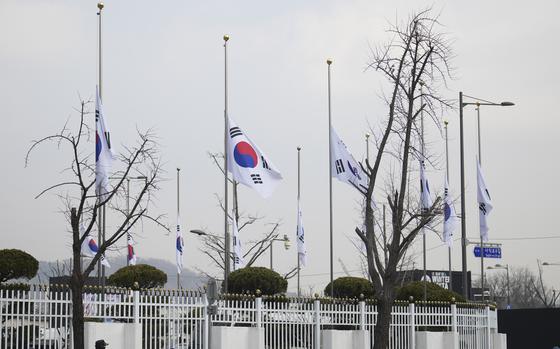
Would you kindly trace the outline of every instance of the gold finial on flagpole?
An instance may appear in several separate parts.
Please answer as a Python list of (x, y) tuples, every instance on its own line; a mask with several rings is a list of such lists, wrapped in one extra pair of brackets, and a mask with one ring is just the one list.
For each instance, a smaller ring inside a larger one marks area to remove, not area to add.
[(229, 34), (228, 36), (227, 34), (223, 36), (223, 40), (227, 42), (229, 39)]
[(326, 59), (328, 60), (326, 61), (328, 65), (330, 65), (334, 62), (330, 59)]
[(104, 4), (103, 2), (99, 2), (97, 5), (97, 6), (100, 11), (104, 8)]

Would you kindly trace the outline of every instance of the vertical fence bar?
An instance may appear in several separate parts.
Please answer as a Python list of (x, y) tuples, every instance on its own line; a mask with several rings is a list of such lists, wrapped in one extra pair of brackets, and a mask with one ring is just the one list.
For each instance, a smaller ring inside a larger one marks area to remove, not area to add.
[(320, 334), (320, 326), (321, 328), (320, 319), (320, 302), (317, 298), (314, 302), (314, 332), (315, 330), (314, 337), (315, 335), (314, 349), (319, 349), (321, 348), (320, 341), (321, 343)]
[(257, 297), (256, 299), (255, 297), (255, 306), (256, 310), (255, 314), (256, 318), (256, 327), (261, 329), (262, 325), (261, 321), (262, 317), (262, 299), (261, 297)]
[(409, 345), (409, 349), (415, 349), (416, 345), (415, 344), (416, 322), (415, 315), (415, 304), (412, 300), (409, 304), (409, 313), (410, 321), (409, 319), (410, 332)]
[(487, 347), (488, 349), (492, 349), (491, 337), (491, 333), (490, 312), (490, 308), (488, 304), (486, 304), (485, 309), (486, 330)]
[(454, 349), (458, 349), (458, 337), (457, 314), (457, 308), (455, 302), (451, 303), (451, 328), (453, 337)]
[(360, 330), (365, 330), (366, 323), (365, 308), (365, 301), (361, 300), (359, 303), (360, 321)]

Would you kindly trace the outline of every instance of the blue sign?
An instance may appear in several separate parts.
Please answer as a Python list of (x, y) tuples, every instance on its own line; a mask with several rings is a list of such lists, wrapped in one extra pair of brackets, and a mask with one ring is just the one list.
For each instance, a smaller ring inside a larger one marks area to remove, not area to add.
[[(502, 254), (501, 247), (484, 247), (484, 258), (495, 258), (500, 259), (502, 258)], [(474, 249), (474, 253), (475, 257), (481, 257), (481, 250), (480, 246), (476, 246)]]

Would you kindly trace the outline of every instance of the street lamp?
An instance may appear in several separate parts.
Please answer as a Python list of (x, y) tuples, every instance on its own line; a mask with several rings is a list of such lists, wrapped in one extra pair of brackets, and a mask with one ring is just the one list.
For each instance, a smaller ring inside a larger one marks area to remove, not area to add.
[(189, 231), (189, 232), (195, 234), (199, 236), (205, 236), (215, 238), (220, 240), (224, 240), (225, 239), (223, 236), (213, 235), (215, 234), (206, 233), (205, 231), (197, 229), (194, 229)]
[(502, 264), (497, 264), (494, 266), (488, 266), (487, 269), (492, 270), (505, 269), (506, 271), (507, 294), (507, 304), (508, 308), (511, 307), (510, 290), (510, 285), (509, 268), (509, 264), (501, 265)]
[[(464, 138), (463, 115), (463, 107), (470, 105), (475, 105), (479, 108), (481, 105), (494, 106), (513, 106), (514, 103), (505, 101), (500, 103), (495, 103), (465, 95), (466, 97), (476, 101), (477, 102), (463, 102), (463, 92), (459, 92), (459, 110), (460, 132), (460, 157), (461, 191), (461, 229), (462, 251), (462, 267), (463, 289), (463, 296), (468, 299), (467, 280), (467, 266), (466, 219), (465, 186), (465, 173), (464, 169), (465, 165), (464, 156)], [(484, 253), (482, 241), (481, 242), (481, 273), (481, 287), (483, 292), (484, 286)], [(478, 128), (479, 160), (480, 158), (480, 120), (478, 117)]]
[(542, 265), (545, 266), (560, 266), (560, 263), (555, 263), (543, 262)]
[(273, 270), (273, 245), (274, 241), (280, 241), (284, 242), (284, 246), (285, 250), (289, 250), (289, 249), (291, 246), (291, 242), (286, 234), (284, 234), (283, 238), (275, 238), (271, 239), (270, 244), (270, 248), (269, 246), (270, 252), (270, 269)]

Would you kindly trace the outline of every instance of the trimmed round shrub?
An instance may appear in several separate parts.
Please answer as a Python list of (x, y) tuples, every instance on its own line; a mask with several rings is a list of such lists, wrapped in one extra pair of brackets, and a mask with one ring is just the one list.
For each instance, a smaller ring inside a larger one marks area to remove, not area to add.
[[(362, 295), (366, 298), (374, 298), (374, 289), (372, 283), (368, 280), (364, 278), (356, 277), (341, 277), (333, 280), (333, 294), (335, 298), (360, 298), (360, 295)], [(330, 296), (330, 282), (324, 290), (324, 294)]]
[(36, 276), (39, 266), (39, 262), (31, 255), (21, 250), (15, 249), (2, 249), (0, 252), (0, 283), (9, 280), (23, 278), (30, 279)]
[(267, 268), (261, 267), (246, 267), (230, 273), (228, 280), (228, 293), (250, 293), (255, 294), (258, 289), (264, 295), (273, 295), (286, 292), (288, 283), (289, 282), (276, 272)]
[(108, 284), (112, 286), (129, 288), (133, 288), (136, 281), (140, 289), (145, 289), (163, 287), (167, 281), (167, 274), (159, 269), (153, 266), (145, 264), (139, 264), (137, 265), (132, 265), (121, 268), (118, 270), (108, 278)]
[(423, 300), (424, 288), (424, 284), (426, 284), (427, 290), (427, 301), (444, 301), (451, 302), (453, 297), (458, 302), (466, 302), (465, 298), (461, 295), (454, 292), (446, 289), (434, 283), (419, 281), (415, 281), (407, 284), (399, 289), (397, 295), (397, 299), (402, 300), (409, 300), (412, 295), (415, 301), (419, 301)]

